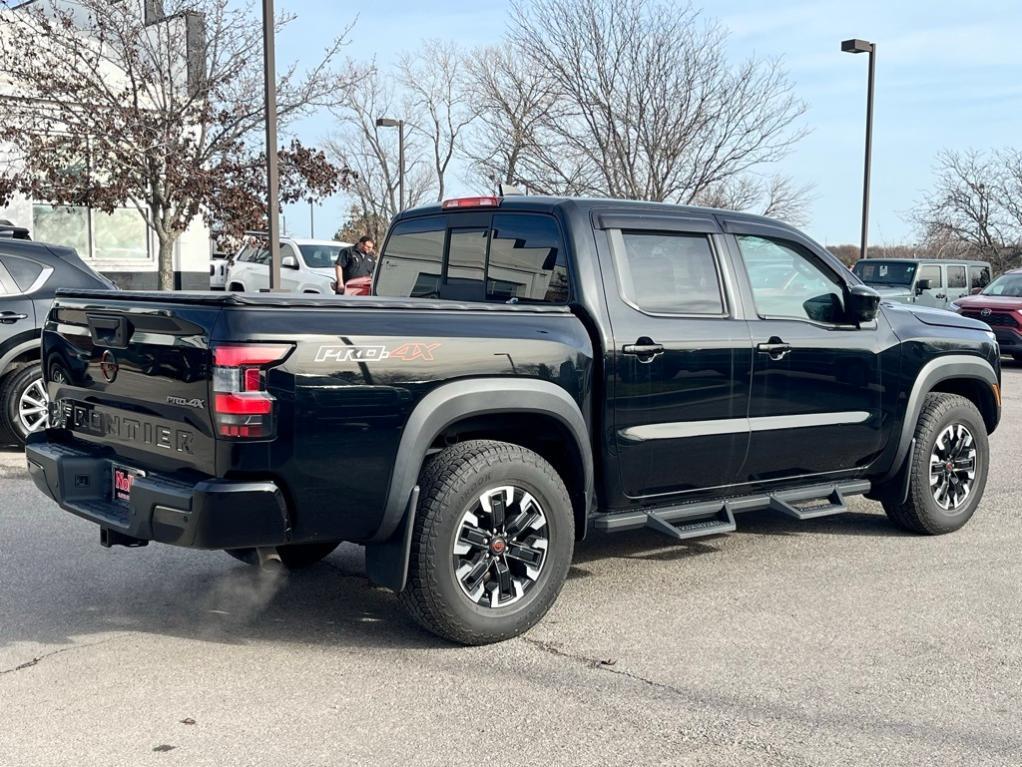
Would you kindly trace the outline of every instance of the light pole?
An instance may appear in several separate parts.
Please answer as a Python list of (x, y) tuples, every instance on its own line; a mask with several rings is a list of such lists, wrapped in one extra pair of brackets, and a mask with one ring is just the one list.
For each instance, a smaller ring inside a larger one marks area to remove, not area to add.
[(268, 200), (268, 229), (270, 260), (269, 290), (274, 291), (281, 289), (281, 269), (279, 207), (279, 174), (277, 148), (277, 114), (275, 60), (275, 36), (273, 0), (263, 0), (265, 105), (266, 123), (266, 145)]
[(399, 212), (405, 209), (405, 163), (404, 132), (405, 124), (404, 120), (381, 117), (376, 120), (377, 127), (397, 127), (399, 134), (399, 202), (398, 206)]
[(868, 219), (869, 213), (872, 135), (874, 92), (876, 44), (855, 38), (841, 42), (841, 51), (855, 54), (868, 52), (868, 76), (865, 151), (863, 190), (862, 224), (860, 254), (860, 258), (867, 258)]

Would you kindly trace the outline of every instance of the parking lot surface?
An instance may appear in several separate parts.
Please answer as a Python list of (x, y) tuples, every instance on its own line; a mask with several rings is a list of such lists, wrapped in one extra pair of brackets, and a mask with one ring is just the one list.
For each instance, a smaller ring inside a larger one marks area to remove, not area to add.
[(1022, 370), (1006, 362), (1004, 421), (992, 440), (993, 464), (984, 502), (969, 526), (954, 535), (928, 538), (901, 533), (889, 524), (878, 505), (857, 498), (850, 514), (802, 523), (767, 512), (740, 516), (737, 534), (679, 544), (648, 532), (593, 538), (578, 549), (567, 585), (549, 616), (524, 637), (484, 648), (456, 648), (422, 632), (404, 615), (392, 593), (368, 585), (359, 548), (345, 546), (311, 570), (273, 580), (223, 555), (152, 546), (138, 550), (100, 548), (97, 528), (60, 511), (28, 482), (16, 451), (0, 460), (0, 767), (47, 765), (345, 765), (349, 764), (1010, 765), (1022, 762), (1018, 707), (1022, 689), (1022, 484), (1017, 457), (1022, 438)]

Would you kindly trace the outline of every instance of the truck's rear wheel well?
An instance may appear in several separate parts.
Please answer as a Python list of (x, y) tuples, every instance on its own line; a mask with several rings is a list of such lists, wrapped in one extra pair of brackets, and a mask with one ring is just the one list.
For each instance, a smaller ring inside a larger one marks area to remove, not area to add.
[(553, 466), (564, 482), (572, 502), (576, 533), (579, 539), (585, 529), (588, 502), (585, 491), (585, 476), (582, 457), (571, 431), (556, 418), (538, 413), (507, 413), (470, 417), (457, 422), (447, 427), (437, 438), (431, 446), (434, 452), (466, 440), (493, 440), (520, 445), (540, 455)]
[(998, 424), (997, 411), (997, 404), (994, 393), (989, 384), (977, 378), (952, 378), (940, 381), (934, 385), (931, 391), (955, 394), (963, 397), (974, 403), (985, 421), (988, 433), (992, 433)]

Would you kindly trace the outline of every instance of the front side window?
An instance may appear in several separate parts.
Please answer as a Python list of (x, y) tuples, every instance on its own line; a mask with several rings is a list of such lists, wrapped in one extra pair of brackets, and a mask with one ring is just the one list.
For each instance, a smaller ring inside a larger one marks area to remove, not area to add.
[(687, 314), (720, 316), (726, 313), (719, 275), (708, 237), (702, 234), (663, 233), (622, 231), (620, 245), (615, 248), (615, 261), (623, 299), (642, 311), (654, 314)]
[(965, 266), (947, 266), (948, 288), (963, 289), (967, 287), (966, 270)]
[(841, 322), (844, 316), (844, 285), (836, 275), (803, 246), (789, 241), (765, 237), (741, 235), (737, 238), (749, 277), (758, 314), (762, 317), (793, 318), (833, 324)]
[(940, 266), (936, 265), (927, 265), (919, 268), (918, 273), (918, 278), (917, 282), (923, 280), (929, 280), (929, 285), (930, 289), (934, 289), (943, 287), (943, 283)]
[(439, 298), (440, 277), (442, 273), (446, 226), (443, 217), (404, 220), (396, 226), (390, 235), (379, 261), (376, 293), (381, 296)]

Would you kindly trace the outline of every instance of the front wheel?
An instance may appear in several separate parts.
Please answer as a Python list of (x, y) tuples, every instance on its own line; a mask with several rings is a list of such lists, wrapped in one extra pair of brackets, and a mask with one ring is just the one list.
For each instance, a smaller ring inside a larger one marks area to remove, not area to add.
[(482, 644), (505, 640), (523, 633), (543, 617), (559, 594), (570, 567), (574, 543), (574, 520), (568, 492), (554, 468), (538, 454), (518, 445), (482, 440), (458, 444), (439, 453), (420, 474), (420, 499), (413, 533), (408, 582), (399, 599), (420, 625), (439, 636), (463, 644)]
[(932, 393), (926, 396), (915, 430), (916, 446), (909, 469), (909, 493), (905, 502), (888, 497), (884, 502), (884, 510), (896, 525), (913, 532), (935, 535), (955, 531), (965, 525), (974, 513), (983, 495), (989, 466), (989, 447), (985, 423), (975, 405), (963, 396), (945, 393)]

